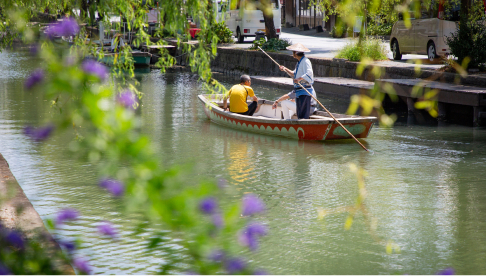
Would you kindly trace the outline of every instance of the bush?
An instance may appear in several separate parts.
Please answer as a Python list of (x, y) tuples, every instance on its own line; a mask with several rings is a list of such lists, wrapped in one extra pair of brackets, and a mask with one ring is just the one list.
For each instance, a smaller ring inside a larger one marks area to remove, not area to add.
[(346, 35), (351, 29), (345, 25), (335, 25), (332, 29), (330, 33), (331, 36), (335, 38), (342, 38), (346, 37)]
[(262, 48), (263, 50), (268, 51), (279, 51), (284, 50), (289, 46), (291, 45), (290, 41), (283, 39), (278, 39), (274, 38), (267, 41), (263, 38), (262, 39), (254, 41), (252, 46), (249, 48), (254, 50), (258, 49), (258, 46)]
[(225, 22), (219, 22), (221, 23), (216, 23), (216, 24), (212, 26), (211, 31), (216, 34), (219, 39), (218, 43), (234, 43), (233, 39), (232, 38), (232, 34), (231, 30), (227, 27)]
[(387, 54), (386, 48), (379, 39), (367, 38), (362, 41), (361, 46), (361, 51), (357, 41), (346, 45), (338, 54), (336, 57), (339, 58), (343, 58), (347, 59), (351, 61), (360, 61), (364, 58), (369, 58), (373, 60), (383, 60), (387, 59), (386, 52)]
[(465, 17), (464, 20), (461, 20), (460, 28), (449, 37), (446, 38), (446, 43), (450, 46), (451, 54), (458, 58), (458, 63), (462, 64), (465, 59), (469, 58), (468, 68), (478, 68), (481, 64), (486, 62), (486, 27), (482, 21), (467, 21)]
[(369, 35), (378, 35), (382, 36), (389, 35), (391, 34), (392, 28), (394, 23), (384, 23), (380, 25), (370, 24), (369, 24), (367, 29), (366, 32)]

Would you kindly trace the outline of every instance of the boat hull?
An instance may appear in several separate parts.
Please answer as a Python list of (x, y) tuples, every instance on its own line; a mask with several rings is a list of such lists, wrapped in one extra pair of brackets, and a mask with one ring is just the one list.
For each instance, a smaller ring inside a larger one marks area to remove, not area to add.
[[(132, 54), (133, 62), (134, 60), (134, 65), (139, 66), (148, 66), (150, 65), (151, 55), (138, 55)], [(109, 66), (113, 66), (115, 62), (115, 54), (109, 54), (104, 56), (101, 60), (101, 62)], [(121, 62), (122, 64), (125, 60), (124, 57), (117, 56), (117, 62)]]
[[(204, 109), (205, 113), (210, 120), (218, 124), (240, 130), (267, 135), (278, 136), (301, 140), (324, 140), (347, 139), (351, 138), (341, 126), (333, 120), (325, 118), (321, 119), (285, 120), (281, 119), (246, 116), (225, 111), (210, 101), (203, 95), (199, 95), (199, 99), (204, 103)], [(346, 129), (352, 133), (357, 138), (366, 138), (368, 135), (376, 119), (375, 117), (359, 117), (361, 118), (339, 119)]]

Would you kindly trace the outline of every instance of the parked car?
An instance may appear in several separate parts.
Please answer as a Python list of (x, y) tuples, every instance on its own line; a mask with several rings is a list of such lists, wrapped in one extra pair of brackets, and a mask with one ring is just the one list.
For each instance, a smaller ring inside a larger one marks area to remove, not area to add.
[(390, 48), (392, 52), (394, 60), (401, 60), (403, 54), (426, 54), (431, 61), (440, 56), (442, 57), (450, 54), (450, 49), (446, 42), (446, 37), (450, 35), (457, 30), (458, 26), (456, 22), (444, 20), (436, 18), (426, 18), (428, 14), (423, 14), (422, 19), (417, 19), (411, 18), (411, 28), (406, 28), (404, 20), (399, 20), (394, 24), (390, 38)]
[[(242, 43), (246, 37), (255, 37), (257, 31), (265, 32), (265, 26), (263, 12), (259, 9), (257, 5), (249, 5), (247, 1), (237, 0), (236, 2), (236, 6), (231, 6), (229, 10), (226, 13), (226, 19), (225, 21), (227, 26), (233, 33), (236, 37), (239, 43)], [(281, 5), (279, 0), (271, 0), (273, 13), (274, 25), (278, 37), (281, 32)]]

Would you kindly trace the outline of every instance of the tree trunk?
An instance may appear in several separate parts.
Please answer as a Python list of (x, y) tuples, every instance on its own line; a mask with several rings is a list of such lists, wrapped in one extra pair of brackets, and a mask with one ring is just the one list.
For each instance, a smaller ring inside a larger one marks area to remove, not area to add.
[(278, 38), (275, 28), (273, 13), (273, 8), (271, 3), (270, 0), (261, 0), (261, 9), (263, 12), (264, 19), (267, 38), (270, 39), (274, 38)]
[(86, 0), (81, 0), (80, 15), (81, 19), (85, 20), (88, 16), (88, 1)]
[(464, 16), (467, 18), (469, 16), (470, 4), (470, 0), (461, 0), (461, 7), (460, 15), (461, 17)]

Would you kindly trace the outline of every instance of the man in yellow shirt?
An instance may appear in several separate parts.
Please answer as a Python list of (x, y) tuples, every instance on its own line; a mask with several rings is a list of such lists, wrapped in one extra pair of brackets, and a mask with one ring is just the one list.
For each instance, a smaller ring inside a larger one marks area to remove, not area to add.
[[(254, 94), (254, 90), (250, 87), (251, 83), (251, 78), (247, 75), (242, 75), (240, 78), (240, 84), (233, 86), (223, 100), (223, 107), (226, 112), (228, 110), (227, 105), (227, 99), (230, 98), (230, 106), (229, 111), (243, 115), (252, 116), (257, 109), (258, 105), (258, 98)], [(253, 100), (251, 104), (247, 104), (247, 97), (251, 97)]]

